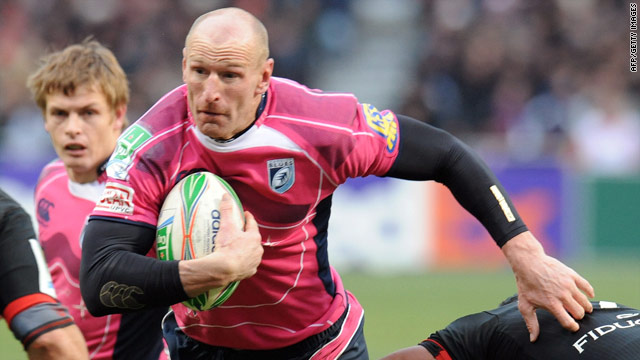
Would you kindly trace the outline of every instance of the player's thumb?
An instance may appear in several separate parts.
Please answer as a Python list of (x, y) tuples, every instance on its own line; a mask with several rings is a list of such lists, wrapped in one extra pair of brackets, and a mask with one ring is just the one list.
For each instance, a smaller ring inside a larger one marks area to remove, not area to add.
[(248, 211), (244, 211), (245, 221), (244, 231), (247, 232), (253, 231), (257, 231), (258, 227), (257, 221), (256, 221), (254, 216)]
[(522, 315), (529, 333), (530, 335), (530, 342), (534, 342), (538, 339), (540, 329), (539, 328), (539, 324), (535, 310), (535, 308), (530, 304), (524, 304), (521, 300), (519, 303), (519, 309)]

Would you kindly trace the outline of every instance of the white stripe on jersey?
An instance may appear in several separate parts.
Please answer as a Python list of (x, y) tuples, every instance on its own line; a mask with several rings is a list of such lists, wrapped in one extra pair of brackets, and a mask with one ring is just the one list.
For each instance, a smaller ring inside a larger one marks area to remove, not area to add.
[(38, 271), (38, 279), (40, 292), (44, 293), (54, 298), (58, 298), (57, 297), (53, 284), (52, 279), (47, 266), (42, 249), (39, 242), (34, 239), (28, 239), (37, 265)]
[(320, 122), (308, 120), (292, 117), (283, 116), (279, 115), (268, 115), (267, 118), (276, 118), (280, 119), (294, 122), (298, 122), (310, 125), (321, 127), (325, 127), (334, 129), (342, 131), (349, 133), (353, 135), (364, 135), (372, 137), (375, 135), (368, 132), (355, 132), (351, 129), (347, 127), (338, 126), (336, 125), (332, 125)]
[(320, 97), (348, 97), (357, 100), (357, 99), (353, 93), (335, 92), (326, 92), (322, 90), (317, 90), (311, 89), (296, 82), (289, 79), (277, 77), (272, 77), (272, 79), (276, 79), (280, 82), (285, 83), (291, 86), (299, 89), (310, 95)]
[[(282, 302), (293, 289), (297, 287), (300, 277), (304, 269), (304, 256), (306, 252), (306, 248), (305, 243), (309, 238), (307, 229), (303, 227), (306, 236), (304, 240), (300, 244), (302, 250), (300, 253), (300, 267), (294, 282), (291, 287), (286, 290), (283, 294), (280, 299), (272, 303), (268, 303), (249, 305), (239, 305), (227, 306), (221, 305), (220, 308), (256, 308), (266, 306), (276, 305)], [(312, 324), (309, 326), (320, 326), (323, 324)]]

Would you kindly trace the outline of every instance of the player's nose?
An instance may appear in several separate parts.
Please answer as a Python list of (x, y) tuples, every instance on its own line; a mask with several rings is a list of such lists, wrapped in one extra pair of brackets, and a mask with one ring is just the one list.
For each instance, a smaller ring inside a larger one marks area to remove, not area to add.
[(214, 102), (220, 100), (220, 94), (221, 84), (220, 80), (217, 76), (213, 75), (208, 77), (204, 83), (203, 90), (203, 99), (208, 103)]
[(83, 121), (81, 117), (77, 114), (75, 112), (71, 112), (65, 122), (65, 133), (71, 136), (74, 136), (80, 133), (81, 131)]

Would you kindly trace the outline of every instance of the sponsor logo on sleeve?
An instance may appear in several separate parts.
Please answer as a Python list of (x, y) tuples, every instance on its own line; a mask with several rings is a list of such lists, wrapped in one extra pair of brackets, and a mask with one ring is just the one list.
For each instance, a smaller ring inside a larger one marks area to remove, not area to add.
[(151, 136), (150, 132), (138, 124), (134, 124), (127, 129), (119, 138), (115, 149), (107, 165), (107, 176), (122, 180), (126, 180), (128, 176), (128, 172), (132, 164), (135, 151), (143, 145)]
[(117, 214), (132, 215), (134, 209), (133, 200), (134, 190), (130, 187), (120, 184), (111, 182), (107, 182), (103, 193), (95, 208), (97, 210), (115, 213)]
[(38, 222), (41, 223), (48, 223), (50, 220), (50, 209), (55, 208), (55, 206), (52, 202), (45, 198), (43, 198), (39, 200), (37, 208), (37, 214)]
[(366, 121), (369, 127), (377, 134), (386, 140), (386, 149), (390, 154), (395, 150), (398, 140), (398, 125), (395, 116), (389, 111), (380, 112), (377, 108), (370, 104), (362, 104), (363, 109)]
[(291, 188), (295, 181), (295, 175), (294, 158), (288, 158), (284, 159), (268, 160), (267, 165), (269, 176), (269, 184), (272, 190), (280, 194), (284, 193)]
[(145, 306), (137, 301), (136, 295), (144, 295), (142, 289), (136, 286), (118, 283), (114, 281), (110, 281), (104, 284), (100, 290), (100, 302), (107, 307), (111, 307), (125, 309), (140, 309)]

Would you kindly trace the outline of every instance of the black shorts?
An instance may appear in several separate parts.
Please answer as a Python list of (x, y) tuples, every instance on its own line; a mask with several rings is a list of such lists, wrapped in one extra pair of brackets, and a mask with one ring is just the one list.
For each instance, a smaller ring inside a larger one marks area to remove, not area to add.
[[(322, 332), (293, 345), (282, 348), (269, 350), (241, 350), (208, 345), (187, 336), (177, 325), (173, 311), (170, 311), (165, 317), (162, 324), (164, 337), (169, 348), (171, 360), (201, 359), (214, 360), (271, 360), (299, 360), (308, 359), (320, 348), (337, 336), (347, 313), (347, 310), (333, 325)], [(363, 329), (364, 323), (363, 321), (348, 346), (338, 359), (343, 360), (369, 360)]]

